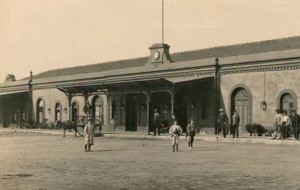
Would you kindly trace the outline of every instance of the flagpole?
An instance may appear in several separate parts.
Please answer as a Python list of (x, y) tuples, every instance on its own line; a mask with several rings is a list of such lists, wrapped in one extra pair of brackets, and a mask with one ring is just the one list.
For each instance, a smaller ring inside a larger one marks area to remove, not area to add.
[(162, 0), (162, 45), (164, 42), (164, 0)]

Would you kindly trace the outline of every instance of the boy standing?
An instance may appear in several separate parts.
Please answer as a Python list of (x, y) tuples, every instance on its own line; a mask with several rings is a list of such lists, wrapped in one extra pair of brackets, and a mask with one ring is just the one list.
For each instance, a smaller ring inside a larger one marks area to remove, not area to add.
[(189, 149), (192, 149), (193, 147), (194, 137), (196, 134), (196, 132), (194, 124), (194, 120), (192, 118), (189, 125), (188, 124), (186, 131), (187, 129), (186, 134), (186, 138), (188, 138), (188, 145)]
[(88, 125), (87, 123), (84, 128), (85, 144), (85, 152), (90, 151), (91, 149), (91, 145), (94, 145), (94, 124), (93, 126), (92, 121), (90, 118), (88, 121)]
[(172, 138), (173, 152), (175, 152), (175, 150), (178, 151), (179, 139), (180, 136), (182, 132), (182, 128), (178, 125), (176, 120), (175, 119), (174, 123), (169, 130), (169, 134), (170, 134)]

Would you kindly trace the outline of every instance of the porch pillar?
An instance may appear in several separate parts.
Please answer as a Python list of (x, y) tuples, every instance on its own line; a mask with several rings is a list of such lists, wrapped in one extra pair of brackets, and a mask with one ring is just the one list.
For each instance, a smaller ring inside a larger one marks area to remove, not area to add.
[(69, 93), (67, 93), (68, 102), (69, 112), (69, 122), (73, 121), (72, 120), (72, 107), (71, 103), (73, 96), (73, 94)]
[(32, 98), (32, 81), (33, 77), (32, 75), (32, 71), (30, 71), (30, 78), (28, 84), (28, 113), (27, 118), (28, 116), (27, 120), (30, 122), (33, 121), (33, 117), (32, 119), (33, 116), (32, 111), (33, 113)]
[(219, 134), (218, 133), (218, 125), (217, 120), (219, 113), (219, 60), (216, 56), (215, 61), (215, 68), (214, 85), (214, 90), (215, 94), (214, 92), (215, 106), (215, 135)]
[(171, 106), (171, 114), (174, 114), (174, 93), (173, 90), (170, 94), (171, 98), (171, 102), (170, 100)]

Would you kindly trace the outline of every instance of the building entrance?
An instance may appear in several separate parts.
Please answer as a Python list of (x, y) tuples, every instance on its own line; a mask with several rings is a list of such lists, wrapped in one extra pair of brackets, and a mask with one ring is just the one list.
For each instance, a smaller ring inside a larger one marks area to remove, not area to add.
[(249, 113), (250, 100), (248, 92), (243, 88), (238, 88), (233, 92), (232, 103), (232, 108), (231, 112), (232, 114), (235, 109), (240, 117), (240, 122), (239, 129), (240, 127), (240, 132), (244, 133), (246, 132), (245, 127), (250, 121), (250, 111)]
[(127, 94), (129, 95), (126, 95), (126, 129), (124, 130), (129, 131), (137, 131), (137, 108), (136, 110), (137, 104), (136, 99), (137, 99), (136, 95), (131, 94)]

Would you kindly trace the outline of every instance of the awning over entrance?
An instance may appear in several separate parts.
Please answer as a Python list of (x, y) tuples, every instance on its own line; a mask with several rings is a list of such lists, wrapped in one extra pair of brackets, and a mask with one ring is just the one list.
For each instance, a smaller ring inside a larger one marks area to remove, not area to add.
[(194, 76), (180, 77), (165, 78), (147, 79), (132, 80), (130, 81), (117, 82), (94, 84), (79, 85), (69, 86), (57, 86), (58, 89), (64, 92), (70, 93), (93, 92), (102, 92), (104, 93), (108, 91), (121, 91), (142, 90), (148, 89), (163, 88), (170, 88), (174, 85), (178, 84), (182, 84), (199, 80), (208, 79), (212, 78), (214, 77), (209, 75), (201, 76), (196, 76), (192, 75)]
[(75, 86), (57, 86), (58, 89), (62, 91), (70, 93), (91, 92), (103, 91), (103, 92), (107, 91), (124, 90), (129, 91), (127, 90), (134, 89), (149, 89), (157, 87), (171, 87), (171, 86), (170, 82), (162, 78), (157, 78), (159, 79), (147, 79), (131, 81), (117, 82), (106, 83), (100, 84), (85, 85)]

